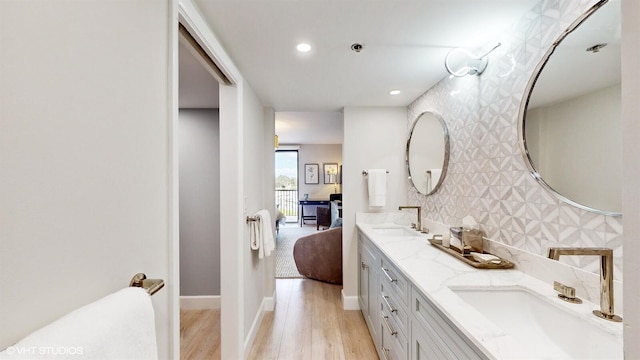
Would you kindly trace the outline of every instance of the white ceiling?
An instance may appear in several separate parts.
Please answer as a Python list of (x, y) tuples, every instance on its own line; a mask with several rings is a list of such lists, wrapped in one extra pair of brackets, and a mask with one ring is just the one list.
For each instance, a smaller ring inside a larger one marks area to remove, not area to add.
[(343, 144), (343, 129), (342, 112), (337, 112), (327, 111), (325, 112), (277, 112), (275, 121), (276, 133), (279, 137), (279, 142), (284, 145), (287, 144)]
[[(195, 0), (206, 19), (233, 60), (264, 104), (276, 110), (276, 131), (282, 144), (342, 144), (342, 108), (348, 106), (406, 106), (447, 75), (443, 65), (445, 54), (454, 47), (476, 48), (501, 40), (495, 37), (534, 6), (538, 0), (313, 0)], [(180, 106), (189, 108), (218, 107), (218, 85), (181, 46), (180, 57)], [(300, 42), (307, 42), (314, 47), (309, 53), (301, 54), (294, 47)], [(356, 54), (349, 47), (356, 42), (365, 44), (362, 52)], [(391, 89), (399, 89), (401, 94), (393, 96), (388, 94)]]
[[(495, 40), (496, 34), (519, 19), (525, 12), (533, 7), (538, 0), (318, 0), (195, 0), (203, 14), (233, 60), (265, 105), (280, 111), (337, 111), (346, 106), (406, 106), (445, 76), (444, 57), (452, 47), (476, 48)], [(313, 47), (310, 53), (303, 54), (296, 52), (295, 47), (298, 42), (309, 42)], [(364, 43), (364, 50), (358, 54), (350, 50), (351, 43)], [(403, 92), (393, 97), (387, 93), (394, 88)]]

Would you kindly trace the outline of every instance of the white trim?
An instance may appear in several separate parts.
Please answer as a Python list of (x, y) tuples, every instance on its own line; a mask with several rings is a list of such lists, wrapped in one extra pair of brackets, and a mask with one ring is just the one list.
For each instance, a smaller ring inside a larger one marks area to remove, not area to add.
[[(220, 167), (226, 170), (231, 175), (221, 178), (221, 188), (225, 189), (221, 194), (220, 202), (226, 205), (226, 211), (220, 214), (221, 225), (220, 229), (221, 237), (221, 306), (224, 310), (221, 314), (221, 355), (223, 359), (231, 359), (242, 358), (244, 332), (244, 310), (245, 306), (243, 280), (243, 258), (244, 242), (236, 240), (244, 237), (244, 220), (242, 212), (243, 196), (242, 182), (236, 181), (243, 178), (242, 166), (243, 152), (242, 141), (243, 131), (242, 124), (243, 78), (220, 42), (212, 31), (193, 0), (171, 0), (178, 2), (178, 17), (181, 24), (187, 28), (192, 35), (234, 84), (230, 86), (220, 85), (220, 126), (221, 148), (228, 149), (233, 156), (221, 157)], [(176, 238), (173, 245), (178, 247), (178, 239)], [(179, 48), (176, 40), (175, 51)], [(173, 87), (177, 89), (177, 83)]]
[(270, 297), (265, 297), (263, 302), (264, 306), (264, 311), (273, 311), (275, 310), (275, 306), (277, 302), (276, 293), (275, 289), (274, 292), (272, 296)]
[(265, 312), (265, 308), (267, 307), (268, 297), (264, 297), (262, 302), (252, 324), (250, 329), (245, 339), (244, 346), (244, 359), (248, 358), (249, 352), (250, 352), (261, 324), (263, 320)]
[(178, 52), (178, 23), (179, 13), (177, 1), (169, 1), (169, 41), (168, 62), (168, 110), (169, 118), (167, 122), (168, 132), (168, 184), (168, 203), (167, 207), (169, 247), (169, 263), (167, 287), (169, 299), (170, 337), (169, 351), (171, 358), (180, 359), (180, 306), (179, 302), (180, 278), (179, 261), (180, 257), (179, 248), (179, 163), (178, 128), (178, 109), (179, 105), (178, 82), (179, 69)]
[(210, 295), (206, 296), (180, 296), (180, 310), (188, 310), (211, 309), (220, 309), (221, 299), (219, 295)]
[(277, 149), (278, 150), (285, 150), (283, 151), (290, 150), (300, 150), (301, 145), (279, 145)]
[(179, 17), (179, 21), (189, 32), (192, 36), (231, 82), (232, 85), (237, 84), (240, 77), (239, 72), (225, 51), (217, 37), (210, 29), (208, 24), (195, 4), (193, 0), (180, 0), (178, 3)]
[(360, 310), (359, 302), (357, 296), (345, 296), (344, 289), (340, 292), (342, 293), (343, 309), (344, 310)]

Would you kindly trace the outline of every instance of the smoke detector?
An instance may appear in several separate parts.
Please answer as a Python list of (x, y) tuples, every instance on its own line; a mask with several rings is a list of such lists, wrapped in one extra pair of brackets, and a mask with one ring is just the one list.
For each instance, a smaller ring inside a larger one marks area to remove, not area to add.
[(364, 44), (359, 43), (355, 43), (350, 46), (351, 50), (357, 53), (359, 53), (363, 50), (364, 46)]
[(599, 43), (601, 44), (597, 44), (586, 49), (586, 51), (594, 53), (596, 53), (600, 51), (600, 49), (605, 48), (603, 47), (607, 46), (607, 43)]

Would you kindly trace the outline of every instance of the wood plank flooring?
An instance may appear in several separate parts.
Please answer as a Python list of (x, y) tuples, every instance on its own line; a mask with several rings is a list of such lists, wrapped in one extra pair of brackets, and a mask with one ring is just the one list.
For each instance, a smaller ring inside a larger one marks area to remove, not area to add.
[(180, 315), (180, 334), (181, 340), (180, 347), (182, 360), (221, 359), (220, 350), (220, 309), (210, 310), (181, 310)]
[[(360, 311), (342, 311), (341, 286), (329, 284), (307, 279), (276, 279), (277, 303), (275, 311), (266, 313), (257, 334), (248, 358), (253, 359), (378, 359), (377, 354), (365, 323)], [(215, 314), (210, 310), (196, 310), (181, 312), (181, 342), (182, 359), (220, 359), (219, 335), (206, 336), (202, 333), (212, 331), (215, 326), (219, 334), (219, 311)]]

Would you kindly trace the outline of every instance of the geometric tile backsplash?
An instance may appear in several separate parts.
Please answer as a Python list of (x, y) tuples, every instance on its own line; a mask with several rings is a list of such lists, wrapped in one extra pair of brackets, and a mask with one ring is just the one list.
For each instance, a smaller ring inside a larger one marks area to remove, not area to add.
[[(422, 206), (424, 217), (451, 226), (460, 225), (463, 217), (470, 215), (479, 223), (487, 238), (541, 256), (546, 256), (548, 247), (554, 246), (607, 247), (614, 249), (615, 278), (622, 279), (622, 218), (598, 214), (577, 208), (562, 202), (538, 184), (529, 173), (520, 151), (517, 128), (519, 119), (519, 110), (527, 84), (536, 66), (553, 43), (569, 25), (598, 1), (594, 0), (545, 0), (540, 2), (497, 40), (503, 44), (489, 56), (489, 65), (482, 75), (457, 78), (445, 78), (413, 102), (408, 111), (408, 130), (421, 112), (430, 111), (441, 115), (446, 123), (450, 137), (450, 158), (448, 171), (441, 187), (435, 194), (427, 196), (417, 193), (413, 187), (409, 186), (409, 203)], [(562, 258), (565, 263), (593, 272), (599, 272), (599, 258), (592, 256)]]

